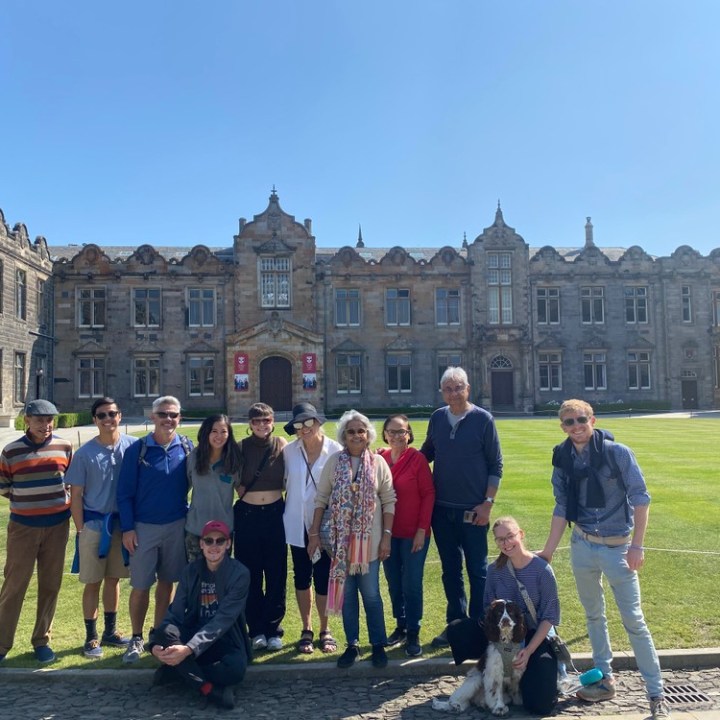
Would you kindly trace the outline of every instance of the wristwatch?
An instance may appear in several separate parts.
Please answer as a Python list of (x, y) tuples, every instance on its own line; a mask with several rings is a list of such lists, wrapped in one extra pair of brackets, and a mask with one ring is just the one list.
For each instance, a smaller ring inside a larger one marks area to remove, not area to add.
[(493, 497), (488, 497), (490, 496), (486, 497), (485, 496), (484, 502), (494, 504), (495, 500)]

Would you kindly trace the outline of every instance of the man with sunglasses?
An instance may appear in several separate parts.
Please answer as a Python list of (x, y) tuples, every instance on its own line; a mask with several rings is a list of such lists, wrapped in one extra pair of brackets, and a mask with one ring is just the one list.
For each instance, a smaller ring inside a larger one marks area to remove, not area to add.
[(573, 526), (570, 544), (570, 559), (579, 597), (585, 612), (594, 665), (603, 672), (603, 680), (577, 691), (578, 697), (591, 703), (614, 698), (616, 691), (612, 668), (612, 652), (608, 630), (602, 579), (603, 575), (610, 586), (634, 653), (638, 669), (645, 681), (653, 720), (669, 717), (657, 653), (642, 611), (638, 573), (644, 562), (644, 539), (648, 521), (650, 499), (642, 472), (631, 449), (616, 442), (610, 432), (594, 428), (593, 408), (585, 401), (573, 399), (563, 402), (559, 411), (561, 429), (569, 437), (554, 449), (552, 482), (555, 504), (549, 536), (540, 555), (550, 563), (568, 525)]
[(161, 624), (150, 633), (149, 650), (162, 664), (155, 674), (154, 685), (163, 685), (180, 679), (219, 706), (228, 709), (235, 707), (232, 687), (243, 679), (252, 652), (246, 627), (245, 610), (250, 582), (250, 573), (243, 564), (229, 556), (230, 530), (224, 522), (213, 519), (202, 528), (200, 544), (203, 557), (187, 565), (181, 576), (174, 599)]
[[(121, 412), (113, 398), (101, 397), (92, 404), (91, 413), (99, 434), (81, 447), (74, 455), (65, 480), (71, 487), (71, 512), (77, 533), (77, 548), (76, 557), (79, 562), (79, 580), (84, 586), (82, 604), (86, 633), (83, 655), (91, 659), (103, 657), (102, 645), (114, 647), (126, 647), (130, 641), (118, 632), (116, 622), (120, 591), (119, 579), (128, 577), (129, 573), (124, 560), (117, 505), (117, 487), (120, 468), (125, 451), (138, 439), (120, 432)], [(101, 646), (97, 630), (98, 610), (101, 586), (103, 586), (104, 629)]]
[(129, 600), (132, 637), (123, 658), (124, 663), (133, 663), (139, 660), (144, 649), (143, 629), (149, 604), (150, 589), (156, 581), (155, 598), (154, 627), (163, 619), (172, 598), (173, 587), (186, 564), (184, 533), (188, 485), (186, 470), (187, 452), (192, 446), (189, 440), (178, 435), (177, 429), (181, 419), (179, 400), (172, 396), (162, 396), (153, 401), (151, 417), (154, 424), (154, 431), (130, 447), (125, 453), (120, 471), (117, 496), (123, 545), (130, 555), (130, 583), (132, 588)]

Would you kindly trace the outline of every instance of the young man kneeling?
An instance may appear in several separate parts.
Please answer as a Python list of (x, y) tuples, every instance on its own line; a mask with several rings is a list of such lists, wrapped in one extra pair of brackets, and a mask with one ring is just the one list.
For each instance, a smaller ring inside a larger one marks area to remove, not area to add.
[(220, 521), (209, 521), (201, 532), (201, 546), (203, 558), (187, 565), (179, 582), (174, 599), (161, 626), (150, 635), (150, 652), (164, 664), (156, 671), (154, 684), (161, 686), (179, 678), (219, 706), (230, 709), (234, 706), (233, 686), (242, 680), (251, 657), (251, 648), (245, 620), (245, 609), (250, 581), (250, 573), (244, 565), (229, 556), (230, 532), (226, 524)]

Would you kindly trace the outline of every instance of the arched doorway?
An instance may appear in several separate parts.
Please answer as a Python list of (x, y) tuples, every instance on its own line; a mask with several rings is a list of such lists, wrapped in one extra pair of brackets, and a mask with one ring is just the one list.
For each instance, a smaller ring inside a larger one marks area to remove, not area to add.
[(260, 401), (269, 405), (276, 411), (292, 411), (292, 369), (290, 361), (282, 357), (272, 356), (260, 361)]
[(511, 361), (506, 356), (498, 355), (493, 358), (490, 364), (491, 382), (491, 400), (493, 409), (514, 407), (514, 397), (513, 366)]

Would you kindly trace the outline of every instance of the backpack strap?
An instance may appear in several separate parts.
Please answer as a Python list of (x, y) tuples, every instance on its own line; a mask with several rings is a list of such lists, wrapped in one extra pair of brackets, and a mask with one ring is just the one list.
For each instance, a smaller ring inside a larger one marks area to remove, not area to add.
[[(147, 442), (147, 436), (140, 439), (141, 446), (138, 461), (138, 465), (149, 465), (145, 459), (148, 445)], [(178, 436), (186, 458), (189, 456), (192, 450), (188, 436), (178, 434)]]

